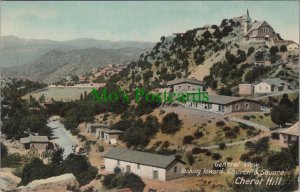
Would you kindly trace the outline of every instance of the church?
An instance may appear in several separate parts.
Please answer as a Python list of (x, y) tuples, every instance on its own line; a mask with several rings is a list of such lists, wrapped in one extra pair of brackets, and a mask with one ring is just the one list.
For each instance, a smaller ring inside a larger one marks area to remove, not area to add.
[(247, 12), (244, 24), (244, 37), (246, 41), (274, 41), (278, 40), (278, 38), (275, 32), (271, 26), (265, 21), (258, 21), (252, 22), (251, 18), (250, 17), (248, 9), (247, 8)]

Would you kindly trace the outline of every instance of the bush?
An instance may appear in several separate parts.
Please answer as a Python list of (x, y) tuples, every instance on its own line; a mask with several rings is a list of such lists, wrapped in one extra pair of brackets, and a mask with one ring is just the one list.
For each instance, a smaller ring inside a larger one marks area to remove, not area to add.
[(103, 146), (99, 146), (98, 149), (99, 152), (104, 152), (104, 147)]
[(230, 162), (234, 159), (232, 157), (228, 157), (225, 159), (229, 162)]
[(240, 158), (240, 160), (246, 162), (250, 162), (251, 160), (251, 158), (249, 154), (247, 153), (243, 154), (242, 154)]
[(214, 160), (218, 160), (222, 158), (222, 156), (218, 153), (213, 153), (212, 156), (213, 161)]
[(220, 143), (219, 145), (219, 149), (222, 150), (224, 150), (226, 148), (226, 144), (224, 143)]
[(191, 154), (200, 154), (202, 152), (201, 148), (197, 147), (194, 147), (191, 152), (193, 153)]
[(255, 148), (255, 144), (251, 141), (247, 141), (245, 144), (246, 149), (254, 149)]
[(212, 154), (212, 152), (210, 151), (208, 151), (204, 154), (207, 156), (211, 156)]
[(287, 50), (287, 46), (286, 45), (282, 45), (280, 48), (280, 52), (286, 52)]
[(274, 140), (279, 140), (280, 136), (279, 138), (279, 133), (275, 132), (274, 131), (271, 135), (271, 138)]
[(255, 50), (255, 48), (254, 47), (250, 47), (248, 50), (247, 55), (248, 58)]
[(243, 116), (243, 119), (248, 120), (250, 120), (250, 117), (248, 116)]
[(203, 132), (201, 131), (195, 131), (194, 136), (197, 140), (198, 139), (202, 137), (203, 137)]
[(218, 121), (217, 123), (216, 121), (216, 125), (219, 127), (224, 126), (226, 124), (222, 121)]
[(162, 144), (162, 148), (168, 148), (170, 145), (169, 141), (164, 141)]
[(190, 135), (188, 135), (184, 137), (183, 140), (183, 145), (186, 144), (191, 144), (194, 139), (194, 137)]
[(116, 167), (115, 166), (114, 171), (115, 174), (119, 174), (121, 171), (122, 170), (118, 167)]
[(161, 127), (161, 131), (162, 133), (173, 134), (179, 130), (181, 125), (181, 121), (179, 119), (177, 114), (173, 112), (167, 114), (163, 117)]
[(193, 165), (194, 161), (194, 158), (192, 154), (188, 154), (187, 156), (187, 160), (190, 165)]

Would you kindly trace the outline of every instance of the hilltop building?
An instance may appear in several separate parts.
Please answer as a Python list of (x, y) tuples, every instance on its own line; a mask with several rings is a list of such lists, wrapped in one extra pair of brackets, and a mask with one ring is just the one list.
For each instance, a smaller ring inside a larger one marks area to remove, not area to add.
[(118, 167), (120, 168), (122, 172), (130, 172), (135, 174), (143, 178), (145, 178), (164, 181), (173, 179), (178, 178), (184, 176), (181, 171), (184, 167), (185, 162), (175, 158), (175, 156), (168, 156), (151, 153), (131, 150), (119, 148), (112, 148), (103, 156), (104, 160), (105, 171), (113, 173), (115, 168)]
[(293, 44), (296, 43), (290, 40), (282, 40), (278, 34), (277, 34), (273, 28), (268, 22), (263, 20), (261, 21), (254, 21), (253, 23), (248, 10), (247, 8), (247, 12), (244, 18), (244, 37), (246, 41), (250, 44), (253, 44), (266, 45), (269, 47), (276, 46), (281, 47), (279, 46)]

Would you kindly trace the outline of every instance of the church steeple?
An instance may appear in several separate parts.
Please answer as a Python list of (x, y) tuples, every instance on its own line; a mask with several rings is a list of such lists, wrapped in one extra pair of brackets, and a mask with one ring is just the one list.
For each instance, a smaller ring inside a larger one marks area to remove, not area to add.
[(251, 20), (248, 9), (247, 8), (247, 13), (245, 17), (244, 30), (244, 34), (246, 34), (249, 30), (251, 27)]

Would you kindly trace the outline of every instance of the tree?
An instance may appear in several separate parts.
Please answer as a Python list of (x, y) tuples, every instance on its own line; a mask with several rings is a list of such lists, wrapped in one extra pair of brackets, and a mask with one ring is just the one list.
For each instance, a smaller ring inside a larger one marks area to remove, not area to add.
[(277, 46), (272, 46), (270, 49), (270, 54), (272, 55), (276, 55), (277, 52), (279, 52), (279, 50)]
[(181, 125), (181, 121), (179, 119), (178, 115), (176, 113), (172, 112), (167, 114), (163, 117), (161, 127), (161, 131), (162, 133), (173, 134), (179, 130)]
[(7, 157), (8, 153), (8, 148), (1, 142), (0, 142), (1, 156), (1, 158), (3, 158)]
[(208, 39), (212, 37), (211, 33), (207, 30), (201, 35), (205, 38), (203, 39)]
[(279, 104), (281, 105), (274, 106), (272, 110), (271, 111), (271, 118), (272, 120), (275, 124), (283, 126), (293, 118), (295, 113), (294, 114), (293, 108), (289, 108), (288, 106), (284, 104)]
[(35, 158), (34, 158), (31, 162), (25, 165), (22, 170), (21, 177), (21, 185), (25, 185), (34, 180), (40, 179), (44, 179), (49, 177), (50, 175), (50, 170), (47, 165), (44, 165), (41, 159)]
[(190, 135), (188, 135), (184, 137), (183, 140), (183, 145), (187, 144), (191, 144), (192, 142), (195, 138), (192, 136)]
[(81, 102), (83, 99), (83, 94), (81, 92), (80, 97)]
[(79, 155), (71, 154), (61, 163), (59, 170), (60, 170), (60, 174), (71, 173), (73, 173), (80, 185), (84, 185), (88, 183), (96, 177), (97, 173), (97, 168), (92, 166), (91, 165), (87, 158), (87, 157)]
[(249, 49), (248, 47), (247, 57), (249, 57), (255, 50), (255, 48), (254, 47), (250, 47)]
[(45, 98), (44, 94), (42, 94), (39, 99), (39, 101), (40, 103), (45, 102)]

